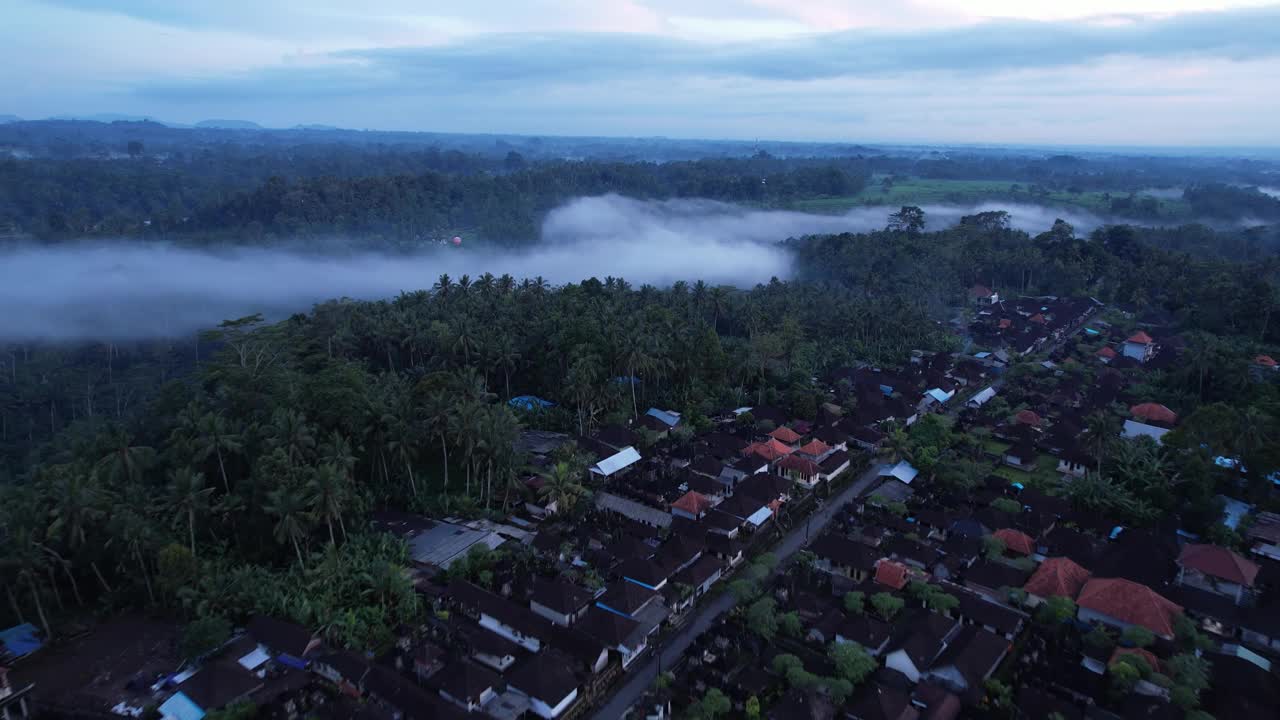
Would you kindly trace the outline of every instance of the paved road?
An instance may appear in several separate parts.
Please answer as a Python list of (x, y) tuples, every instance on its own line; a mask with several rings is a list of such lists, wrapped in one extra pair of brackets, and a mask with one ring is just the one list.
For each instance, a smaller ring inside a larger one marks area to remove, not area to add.
[[(696, 638), (715, 624), (723, 614), (732, 609), (735, 603), (732, 593), (722, 592), (705, 605), (695, 609), (695, 615), (686, 626), (667, 639), (659, 653), (652, 653), (626, 673), (625, 679), (606, 704), (592, 715), (593, 720), (615, 720), (636, 703), (657, 678), (660, 658), (663, 669), (674, 666)], [(858, 478), (833, 498), (828, 498), (823, 506), (808, 517), (807, 521), (792, 529), (771, 551), (779, 558), (779, 569), (812, 539), (817, 537), (841, 508), (855, 498), (866, 492), (876, 479), (882, 466), (876, 462)]]

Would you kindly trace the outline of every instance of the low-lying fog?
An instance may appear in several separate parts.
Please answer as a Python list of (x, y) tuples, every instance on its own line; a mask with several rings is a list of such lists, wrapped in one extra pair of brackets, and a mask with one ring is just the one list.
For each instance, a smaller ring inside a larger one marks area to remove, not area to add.
[[(431, 248), (412, 254), (355, 253), (324, 255), (291, 250), (226, 247), (207, 250), (133, 241), (80, 243), (57, 246), (22, 246), (0, 254), (0, 339), (116, 339), (178, 336), (256, 311), (275, 317), (308, 308), (316, 302), (337, 297), (372, 299), (430, 287), (443, 272), (452, 276), (508, 273), (518, 278), (540, 276), (555, 284), (613, 275), (635, 284), (665, 285), (680, 279), (747, 286), (791, 274), (790, 254), (778, 241), (810, 234), (879, 229), (896, 207), (861, 207), (840, 216), (759, 210), (706, 201), (645, 202), (614, 196), (577, 199), (549, 213), (542, 229), (542, 243), (519, 251), (489, 247)], [(930, 229), (953, 225), (963, 215), (1000, 208), (1011, 212), (1013, 226), (1035, 233), (1048, 229), (1059, 216), (1084, 233), (1103, 221), (1086, 213), (1034, 206), (988, 203), (973, 207), (925, 206)]]

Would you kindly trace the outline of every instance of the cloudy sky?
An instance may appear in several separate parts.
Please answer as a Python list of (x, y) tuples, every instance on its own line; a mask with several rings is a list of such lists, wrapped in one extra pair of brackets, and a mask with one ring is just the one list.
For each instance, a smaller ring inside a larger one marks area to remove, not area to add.
[(917, 141), (1137, 145), (1275, 146), (1280, 96), (1280, 5), (1246, 0), (896, 0), (388, 0), (6, 0), (0, 31), (0, 112), (34, 118), (60, 114), (127, 113), (187, 123), (209, 118), (248, 119), (269, 126), (320, 123), (356, 128), (529, 133), (838, 140), (874, 142)]

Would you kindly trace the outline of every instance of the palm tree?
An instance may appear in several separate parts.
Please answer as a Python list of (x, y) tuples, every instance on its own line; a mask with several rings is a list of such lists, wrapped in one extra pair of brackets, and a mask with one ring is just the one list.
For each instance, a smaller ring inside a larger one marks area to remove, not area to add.
[(242, 438), (232, 427), (225, 417), (220, 414), (208, 413), (201, 418), (197, 426), (198, 433), (194, 439), (194, 448), (195, 458), (202, 462), (211, 455), (216, 456), (220, 474), (224, 484), (224, 491), (231, 493), (225, 462), (224, 454), (239, 454), (243, 449)]
[(310, 517), (306, 510), (307, 499), (298, 488), (286, 486), (272, 491), (268, 496), (268, 502), (264, 509), (269, 514), (277, 518), (274, 530), (274, 538), (282, 544), (287, 541), (292, 543), (300, 566), (305, 566), (299, 543), (307, 534)]
[(277, 447), (281, 447), (285, 449), (291, 466), (304, 459), (315, 446), (314, 434), (305, 417), (299, 412), (291, 410), (278, 409), (272, 419), (273, 441)]
[(124, 481), (139, 482), (143, 471), (150, 466), (155, 457), (155, 449), (145, 446), (133, 446), (130, 434), (121, 428), (117, 428), (110, 433), (111, 451), (98, 460), (98, 467), (106, 469), (108, 478), (120, 482)]
[(490, 343), (491, 361), (493, 370), (501, 370), (503, 374), (506, 397), (511, 398), (510, 379), (510, 374), (515, 370), (522, 356), (516, 348), (509, 333), (502, 333), (498, 340)]
[(316, 468), (312, 474), (307, 487), (308, 493), (307, 503), (312, 515), (325, 517), (332, 546), (337, 544), (333, 528), (336, 519), (345, 539), (346, 535), (342, 517), (346, 504), (348, 492), (342, 471), (334, 465), (324, 464)]
[(196, 556), (195, 529), (198, 517), (207, 513), (209, 509), (209, 499), (214, 489), (207, 487), (204, 474), (187, 467), (171, 472), (170, 477), (168, 507), (173, 514), (171, 522), (176, 526), (185, 522), (188, 527), (191, 554)]
[(572, 467), (568, 462), (557, 462), (548, 472), (543, 474), (544, 483), (538, 494), (555, 503), (558, 512), (568, 513), (574, 506), (584, 491), (584, 487), (580, 484)]
[(1116, 417), (1104, 410), (1099, 410), (1089, 415), (1086, 419), (1086, 427), (1088, 435), (1095, 442), (1095, 460), (1099, 471), (1101, 471), (1104, 451), (1109, 441), (1119, 433), (1119, 424)]
[(320, 448), (320, 458), (323, 463), (331, 465), (338, 469), (345, 480), (349, 483), (354, 481), (354, 471), (357, 461), (350, 441), (335, 429), (330, 435), (328, 439)]
[(1214, 337), (1205, 333), (1196, 333), (1190, 339), (1187, 350), (1186, 359), (1186, 367), (1196, 373), (1198, 379), (1197, 392), (1197, 399), (1204, 400), (1204, 383), (1206, 376), (1214, 367), (1217, 363), (1217, 349)]
[(625, 340), (626, 345), (622, 352), (622, 361), (628, 375), (627, 381), (630, 386), (631, 397), (633, 402), (633, 416), (638, 416), (638, 403), (636, 397), (636, 385), (641, 373), (646, 373), (654, 367), (655, 361), (654, 357), (648, 353), (644, 336), (638, 333)]

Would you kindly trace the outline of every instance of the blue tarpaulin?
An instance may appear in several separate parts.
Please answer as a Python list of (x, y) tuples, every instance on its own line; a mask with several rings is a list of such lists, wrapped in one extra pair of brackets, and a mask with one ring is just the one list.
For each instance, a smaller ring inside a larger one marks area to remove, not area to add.
[(510, 399), (508, 403), (511, 407), (531, 411), (553, 407), (556, 403), (531, 395), (522, 395)]
[(162, 717), (171, 717), (180, 720), (201, 720), (207, 713), (181, 691), (172, 696), (163, 704), (158, 709)]
[(29, 623), (24, 623), (0, 632), (0, 645), (4, 646), (6, 652), (16, 658), (20, 658), (39, 650), (44, 642), (38, 638), (36, 627)]

